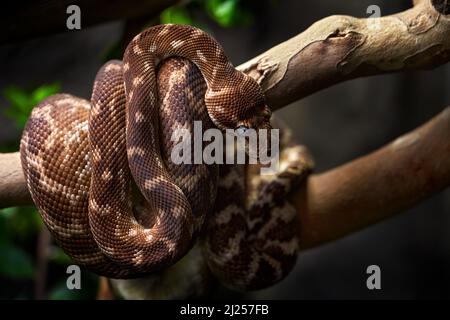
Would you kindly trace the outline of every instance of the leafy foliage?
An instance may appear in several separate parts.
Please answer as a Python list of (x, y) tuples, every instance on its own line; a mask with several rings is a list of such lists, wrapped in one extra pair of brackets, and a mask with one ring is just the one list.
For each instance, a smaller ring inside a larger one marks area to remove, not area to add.
[(45, 98), (56, 93), (60, 91), (60, 83), (53, 83), (53, 84), (41, 86), (33, 90), (29, 91), (16, 86), (10, 86), (3, 90), (3, 96), (8, 100), (10, 104), (8, 109), (6, 109), (5, 115), (14, 120), (15, 120), (16, 125), (20, 130), (24, 127), (27, 120), (31, 112), (32, 108)]
[(163, 11), (160, 16), (160, 22), (164, 24), (170, 24), (168, 23), (174, 24), (193, 25), (194, 21), (189, 11), (186, 7), (176, 6), (172, 6)]
[(252, 24), (254, 20), (254, 16), (248, 11), (247, 11), (240, 6), (240, 0), (209, 0), (205, 2), (205, 6), (206, 10), (209, 14), (220, 26), (225, 27), (239, 26), (244, 25), (248, 25)]
[(205, 29), (193, 16), (193, 12), (199, 9), (207, 13), (207, 15), (219, 25), (226, 28), (237, 26), (246, 26), (251, 25), (254, 21), (254, 16), (249, 8), (249, 4), (255, 3), (255, 1), (231, 0), (196, 0), (180, 6), (178, 5), (170, 7), (162, 12), (160, 16), (160, 22), (165, 23), (184, 24), (193, 25)]
[[(161, 12), (159, 19), (159, 23), (164, 24), (172, 24), (191, 25), (207, 31), (209, 31), (207, 26), (198, 19), (199, 14), (204, 14), (220, 26), (226, 28), (244, 26), (246, 27), (252, 25), (256, 19), (254, 13), (263, 2), (275, 2), (275, 0), (194, 0), (186, 3), (178, 4), (170, 7)], [(121, 59), (123, 55), (123, 45), (119, 40), (106, 49), (101, 55), (101, 60), (104, 62), (114, 59)], [(146, 28), (155, 23), (152, 19), (142, 29)]]
[[(1, 210), (0, 215), (0, 277), (6, 277), (16, 279), (32, 279), (35, 273), (34, 261), (32, 255), (25, 249), (27, 242), (35, 240), (43, 225), (42, 221), (34, 207), (13, 207)], [(57, 83), (48, 85), (44, 85), (29, 91), (16, 86), (11, 86), (4, 89), (2, 93), (5, 98), (9, 103), (9, 107), (5, 110), (5, 115), (15, 121), (16, 127), (20, 130), (24, 127), (33, 107), (47, 97), (58, 92), (61, 86)], [(16, 141), (11, 147), (17, 150), (18, 144)], [(10, 148), (7, 146), (2, 147), (6, 150)]]

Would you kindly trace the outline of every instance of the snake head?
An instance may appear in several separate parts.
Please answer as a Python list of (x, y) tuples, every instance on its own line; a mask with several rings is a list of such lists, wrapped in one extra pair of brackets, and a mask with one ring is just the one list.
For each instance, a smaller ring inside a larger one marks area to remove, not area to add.
[[(228, 85), (222, 85), (215, 90), (209, 87), (205, 97), (205, 102), (210, 116), (215, 125), (221, 130), (230, 129), (234, 129), (237, 136), (256, 136), (259, 154), (270, 151), (271, 135), (271, 123), (270, 125), (271, 112), (270, 108), (266, 105), (264, 95), (262, 90), (258, 83), (252, 78), (239, 72), (235, 78), (231, 77), (231, 81), (227, 81)], [(249, 156), (257, 154), (256, 149), (249, 150), (246, 145), (246, 151)], [(260, 140), (264, 136), (264, 141)], [(263, 131), (259, 130), (266, 129)]]
[(240, 72), (236, 72), (236, 74), (228, 80), (222, 82), (220, 86), (209, 87), (206, 93), (205, 102), (210, 117), (216, 126), (221, 130), (230, 129), (235, 129), (245, 130), (252, 129), (256, 130), (263, 129), (271, 129), (270, 121), (271, 113), (271, 109), (266, 105), (263, 92), (259, 84), (252, 78)]

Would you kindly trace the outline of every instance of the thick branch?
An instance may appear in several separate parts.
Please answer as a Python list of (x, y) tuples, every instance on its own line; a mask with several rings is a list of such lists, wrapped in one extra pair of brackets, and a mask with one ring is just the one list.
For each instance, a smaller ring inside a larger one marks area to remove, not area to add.
[(66, 21), (69, 16), (66, 12), (67, 6), (74, 4), (79, 6), (81, 11), (81, 27), (84, 28), (96, 24), (119, 19), (132, 18), (156, 15), (166, 8), (178, 2), (177, 0), (117, 0), (113, 1), (105, 0), (76, 0), (72, 1), (52, 0), (35, 0), (25, 5), (21, 1), (9, 5), (9, 9), (0, 10), (0, 43), (19, 41), (60, 32), (68, 31), (66, 25)]
[(19, 151), (14, 153), (4, 154), (0, 154), (0, 208), (22, 205), (33, 204), (27, 187), (21, 167), (20, 156)]
[(300, 243), (303, 248), (309, 248), (341, 237), (401, 212), (449, 186), (450, 182), (450, 106), (441, 113), (421, 127), (397, 139), (392, 143), (373, 153), (327, 172), (310, 177), (305, 187), (297, 192), (293, 199), (300, 215)]
[(444, 0), (424, 0), (416, 2), (412, 9), (390, 16), (372, 19), (359, 19), (347, 16), (332, 16), (319, 21), (302, 33), (276, 46), (238, 67), (240, 69), (258, 80), (264, 89), (268, 103), (273, 109), (277, 109), (308, 95), (334, 84), (358, 77), (400, 71), (431, 68), (450, 61), (450, 16), (441, 15), (430, 2), (443, 12), (448, 13), (445, 6), (438, 6)]

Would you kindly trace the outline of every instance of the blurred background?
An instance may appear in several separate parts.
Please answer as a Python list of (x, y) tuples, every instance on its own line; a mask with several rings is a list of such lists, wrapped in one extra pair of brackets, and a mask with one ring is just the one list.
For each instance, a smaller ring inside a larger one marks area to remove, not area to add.
[[(450, 237), (447, 231), (450, 225), (450, 190), (449, 189), (396, 217), (332, 243), (300, 253), (296, 268), (282, 283), (269, 289), (245, 295), (246, 298), (295, 299), (373, 299), (450, 298)], [(450, 104), (450, 65), (430, 71), (412, 72), (360, 79), (340, 84), (322, 91), (277, 111), (276, 115), (292, 127), (298, 140), (310, 149), (316, 161), (316, 172), (327, 170), (377, 149), (400, 135), (417, 127)], [(95, 74), (103, 63), (112, 58), (119, 58), (130, 32), (130, 22), (119, 20), (84, 28), (82, 7), (82, 29), (0, 46), (0, 152), (17, 151), (22, 128), (33, 106), (47, 96), (56, 92), (65, 92), (89, 99)], [(167, 9), (157, 17), (143, 17), (144, 24), (171, 22), (193, 24), (212, 34), (223, 46), (232, 62), (237, 65), (304, 30), (316, 21), (330, 15), (339, 14), (366, 17), (368, 5), (379, 5), (383, 16), (410, 8), (411, 0), (296, 1), (292, 0), (195, 0)], [(31, 207), (18, 207), (0, 210), (0, 299), (92, 299), (97, 296), (98, 276), (84, 272), (82, 280), (83, 290), (67, 290), (65, 270), (70, 260), (58, 247), (52, 244), (35, 209)], [(381, 290), (368, 291), (366, 287), (366, 267), (373, 264), (381, 267)], [(218, 296), (235, 296), (230, 292), (222, 290)]]

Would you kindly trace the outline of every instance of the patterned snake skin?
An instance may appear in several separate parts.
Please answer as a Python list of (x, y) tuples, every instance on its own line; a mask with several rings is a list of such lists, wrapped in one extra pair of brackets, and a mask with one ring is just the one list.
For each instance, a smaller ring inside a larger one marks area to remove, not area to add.
[(66, 94), (59, 94), (48, 98), (35, 107), (23, 133), (20, 150), (23, 169), (31, 195), (45, 223), (61, 247), (78, 263), (98, 274), (113, 278), (135, 278), (164, 269), (174, 264), (188, 252), (196, 238), (200, 237), (205, 259), (213, 274), (227, 286), (243, 290), (265, 288), (283, 279), (293, 267), (297, 255), (296, 212), (286, 199), (287, 193), (304, 178), (306, 168), (301, 150), (293, 149), (281, 172), (268, 178), (251, 192), (246, 188), (245, 167), (241, 165), (220, 165), (220, 172), (217, 165), (195, 164), (174, 165), (169, 159), (174, 143), (170, 138), (174, 131), (181, 128), (192, 130), (194, 120), (202, 121), (203, 130), (214, 127), (222, 129), (242, 127), (258, 129), (270, 127), (270, 113), (259, 86), (253, 79), (234, 69), (218, 43), (205, 33), (193, 27), (173, 25), (159, 25), (146, 30), (134, 38), (127, 47), (123, 61), (109, 61), (96, 75), (91, 102)]

